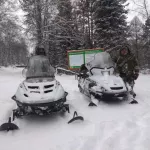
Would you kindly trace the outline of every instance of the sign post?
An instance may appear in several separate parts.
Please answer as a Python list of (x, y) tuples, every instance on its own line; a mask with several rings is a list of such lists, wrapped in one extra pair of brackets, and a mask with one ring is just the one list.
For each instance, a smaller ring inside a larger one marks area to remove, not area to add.
[(67, 51), (68, 58), (68, 62), (69, 68), (70, 70), (79, 69), (81, 65), (89, 62), (93, 60), (95, 56), (95, 54), (105, 51), (104, 50), (103, 48), (98, 48), (100, 49), (89, 49), (79, 50), (75, 50)]

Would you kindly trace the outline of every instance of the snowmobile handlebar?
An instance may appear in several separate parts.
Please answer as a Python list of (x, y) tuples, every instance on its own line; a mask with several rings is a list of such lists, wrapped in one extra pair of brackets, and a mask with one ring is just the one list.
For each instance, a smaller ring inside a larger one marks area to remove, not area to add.
[(79, 75), (79, 73), (73, 71), (60, 67), (56, 67), (56, 73), (58, 69), (59, 70), (65, 71), (71, 73), (75, 75)]

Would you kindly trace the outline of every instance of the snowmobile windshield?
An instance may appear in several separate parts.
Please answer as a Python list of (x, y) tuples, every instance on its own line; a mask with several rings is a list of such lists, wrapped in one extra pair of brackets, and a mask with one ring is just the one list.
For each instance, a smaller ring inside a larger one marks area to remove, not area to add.
[(101, 52), (101, 53), (96, 54), (94, 58), (91, 62), (87, 63), (86, 65), (89, 71), (90, 69), (91, 71), (95, 68), (99, 69), (103, 69), (107, 68), (108, 69), (114, 67), (115, 67), (115, 66), (114, 62), (113, 62), (111, 57), (109, 53), (105, 52)]
[(29, 78), (44, 77), (54, 77), (55, 70), (54, 69), (50, 64), (49, 59), (48, 61), (47, 57), (38, 55), (39, 56), (34, 56), (30, 58), (27, 69), (26, 77)]

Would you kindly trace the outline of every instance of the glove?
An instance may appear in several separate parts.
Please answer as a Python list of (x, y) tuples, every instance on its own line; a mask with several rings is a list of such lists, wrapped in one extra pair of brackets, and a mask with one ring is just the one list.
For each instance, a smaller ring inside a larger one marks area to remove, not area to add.
[(137, 79), (139, 75), (138, 73), (134, 73), (133, 76), (134, 80), (138, 80)]

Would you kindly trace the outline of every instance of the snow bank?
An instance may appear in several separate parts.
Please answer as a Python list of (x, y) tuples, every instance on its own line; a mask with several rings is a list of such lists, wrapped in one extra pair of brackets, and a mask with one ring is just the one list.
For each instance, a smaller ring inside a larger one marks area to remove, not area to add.
[[(74, 76), (61, 75), (56, 77), (61, 83), (65, 89), (69, 94), (67, 98), (69, 105), (70, 103), (71, 114), (65, 114), (64, 116), (60, 114), (52, 115), (45, 117), (23, 117), (23, 119), (18, 119), (17, 123), (21, 129), (17, 131), (5, 133), (1, 132), (0, 135), (0, 142), (1, 140), (0, 149), (3, 150), (34, 150), (32, 149), (41, 150), (100, 150), (149, 150), (150, 148), (150, 89), (149, 80), (150, 82), (150, 75), (140, 75), (139, 79), (136, 82), (135, 91), (137, 94), (138, 105), (130, 105), (126, 102), (107, 104), (109, 103), (100, 102), (98, 107), (90, 108), (88, 107), (89, 99), (80, 93), (77, 86), (77, 81)], [(6, 119), (12, 108), (13, 110), (14, 104), (11, 99), (11, 96), (15, 93), (19, 83), (23, 80), (20, 69), (12, 69), (0, 68), (0, 122)], [(72, 124), (67, 124), (68, 120), (71, 119), (74, 110), (77, 110), (78, 114), (84, 116), (85, 122), (75, 122)]]

